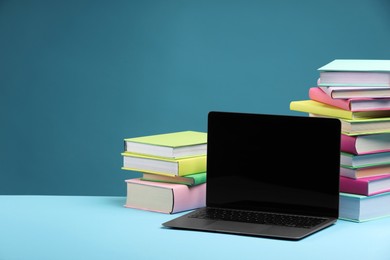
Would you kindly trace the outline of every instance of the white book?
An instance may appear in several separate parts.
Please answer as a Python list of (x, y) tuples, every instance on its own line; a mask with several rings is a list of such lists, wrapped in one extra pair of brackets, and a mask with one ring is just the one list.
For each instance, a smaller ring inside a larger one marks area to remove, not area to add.
[(328, 95), (332, 98), (335, 99), (340, 99), (361, 98), (389, 98), (390, 96), (390, 87), (338, 87), (324, 86), (319, 87)]

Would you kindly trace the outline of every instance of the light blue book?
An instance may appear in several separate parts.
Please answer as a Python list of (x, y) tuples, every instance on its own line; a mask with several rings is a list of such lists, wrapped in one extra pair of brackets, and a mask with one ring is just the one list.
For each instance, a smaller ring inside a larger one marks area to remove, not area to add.
[(369, 221), (385, 217), (390, 217), (390, 192), (383, 193), (371, 196), (366, 196), (354, 194), (346, 193), (340, 193), (339, 214), (339, 218), (342, 219), (357, 222), (362, 222)]
[(318, 86), (329, 86), (352, 87), (390, 87), (390, 60), (357, 59), (336, 59), (319, 68), (320, 76), (318, 82)]
[(318, 69), (320, 71), (341, 71), (348, 72), (346, 71), (355, 72), (390, 72), (390, 60), (379, 60), (359, 59), (336, 59), (331, 62), (323, 66)]

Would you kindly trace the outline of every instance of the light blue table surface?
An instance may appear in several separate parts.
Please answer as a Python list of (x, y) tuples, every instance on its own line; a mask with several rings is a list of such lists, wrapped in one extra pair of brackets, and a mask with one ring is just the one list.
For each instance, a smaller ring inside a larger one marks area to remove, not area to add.
[(289, 241), (233, 235), (166, 229), (160, 224), (184, 213), (171, 215), (126, 208), (122, 207), (125, 201), (125, 197), (61, 196), (0, 196), (0, 260), (28, 259), (33, 260), (89, 259), (93, 260), (106, 259), (215, 259), (219, 260), (230, 259), (341, 259), (390, 260), (390, 218), (384, 218), (363, 223), (356, 223), (340, 220), (334, 225), (320, 232), (314, 234), (300, 241)]

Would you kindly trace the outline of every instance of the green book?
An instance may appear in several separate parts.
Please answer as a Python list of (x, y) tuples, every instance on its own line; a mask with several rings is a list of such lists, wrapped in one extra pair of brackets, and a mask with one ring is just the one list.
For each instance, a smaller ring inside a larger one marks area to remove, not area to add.
[[(342, 133), (350, 136), (357, 135), (361, 135), (385, 133), (390, 133), (390, 117), (380, 117), (378, 118), (373, 118), (351, 119), (346, 119), (338, 118), (341, 123), (341, 129)], [(315, 117), (325, 117), (320, 115), (309, 113), (310, 116)]]
[(360, 168), (367, 167), (371, 167), (385, 165), (390, 165), (390, 152), (385, 152), (366, 154), (357, 155), (349, 153), (344, 152), (340, 152), (340, 166), (343, 167)]
[(205, 155), (207, 152), (207, 133), (195, 131), (180, 131), (176, 132), (129, 138), (125, 138), (124, 141), (125, 151), (128, 152), (156, 156), (172, 158), (189, 157), (200, 155)]
[(193, 186), (201, 184), (206, 182), (206, 172), (202, 172), (200, 173), (192, 174), (184, 176), (169, 176), (150, 173), (143, 173), (143, 176), (140, 178), (143, 180), (159, 182), (173, 183), (184, 184), (189, 186)]

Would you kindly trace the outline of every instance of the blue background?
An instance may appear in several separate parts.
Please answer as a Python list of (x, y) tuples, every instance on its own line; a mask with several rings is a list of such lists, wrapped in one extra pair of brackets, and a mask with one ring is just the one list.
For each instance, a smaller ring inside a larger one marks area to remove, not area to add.
[(1, 130), (0, 141), (0, 194), (117, 195), (126, 195), (124, 179), (137, 177), (139, 173), (121, 170), (122, 160), (123, 138), (182, 130), (206, 131), (208, 110), (220, 110), (279, 114), (302, 114), (288, 110), (290, 101), (308, 98), (308, 88), (314, 86), (318, 77), (317, 68), (337, 58), (378, 59), (390, 59), (390, 2), (385, 0), (344, 0), (312, 1), (264, 0), (260, 1), (240, 0), (200, 0), (182, 1), (178, 0), (98, 1), (87, 0), (75, 1), (0, 1), (0, 107)]

